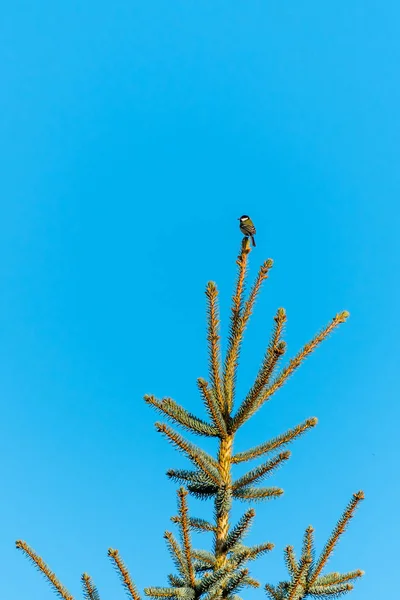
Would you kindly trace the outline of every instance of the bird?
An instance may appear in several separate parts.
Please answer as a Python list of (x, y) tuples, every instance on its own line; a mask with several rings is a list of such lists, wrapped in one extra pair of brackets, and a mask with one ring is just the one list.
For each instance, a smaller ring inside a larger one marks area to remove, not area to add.
[(246, 238), (247, 237), (251, 237), (253, 247), (257, 246), (256, 245), (255, 241), (254, 236), (256, 233), (256, 229), (252, 221), (248, 215), (243, 215), (238, 219), (240, 222), (240, 230)]

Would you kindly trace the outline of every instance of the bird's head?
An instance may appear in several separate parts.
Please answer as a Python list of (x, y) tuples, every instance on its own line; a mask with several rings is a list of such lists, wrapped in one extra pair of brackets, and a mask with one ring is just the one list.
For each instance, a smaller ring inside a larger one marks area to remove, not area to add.
[(243, 215), (239, 218), (237, 219), (240, 220), (241, 223), (246, 221), (249, 220), (249, 216), (245, 215)]

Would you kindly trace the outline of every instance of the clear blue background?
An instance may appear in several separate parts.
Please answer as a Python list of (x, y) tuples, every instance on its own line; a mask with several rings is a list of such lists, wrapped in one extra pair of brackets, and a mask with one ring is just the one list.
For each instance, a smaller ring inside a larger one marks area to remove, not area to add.
[[(236, 218), (250, 213), (257, 227), (257, 247), (251, 256), (251, 275), (267, 256), (276, 260), (246, 337), (238, 386), (243, 395), (255, 376), (278, 306), (288, 310), (287, 342), (292, 355), (339, 311), (347, 308), (352, 316), (238, 435), (237, 450), (256, 444), (315, 414), (320, 425), (292, 446), (293, 458), (269, 483), (285, 487), (285, 497), (259, 507), (249, 542), (274, 541), (277, 549), (254, 564), (253, 573), (265, 584), (285, 577), (282, 548), (289, 543), (298, 547), (307, 524), (314, 524), (319, 550), (354, 491), (364, 489), (367, 497), (329, 564), (333, 570), (365, 569), (366, 575), (350, 597), (367, 600), (392, 596), (397, 563), (399, 478), (398, 423), (399, 257), (400, 49), (398, 1), (327, 1), (210, 0), (59, 2), (14, 0), (3, 5), (1, 23), (0, 167), (1, 171), (0, 294), (1, 476), (2, 485), (0, 538), (1, 596), (8, 599), (52, 599), (51, 589), (13, 546), (19, 537), (33, 546), (77, 598), (81, 593), (80, 574), (87, 570), (93, 577), (103, 600), (125, 596), (107, 556), (108, 547), (118, 547), (138, 586), (163, 585), (172, 567), (162, 536), (175, 509), (175, 485), (164, 476), (167, 469), (188, 464), (154, 430), (155, 413), (141, 400), (144, 393), (169, 396), (202, 414), (195, 381), (207, 372), (204, 287), (208, 279), (218, 281), (224, 330), (225, 335), (240, 239)], [(212, 505), (191, 501), (192, 514), (211, 515)], [(265, 598), (263, 589), (243, 593), (246, 599)]]

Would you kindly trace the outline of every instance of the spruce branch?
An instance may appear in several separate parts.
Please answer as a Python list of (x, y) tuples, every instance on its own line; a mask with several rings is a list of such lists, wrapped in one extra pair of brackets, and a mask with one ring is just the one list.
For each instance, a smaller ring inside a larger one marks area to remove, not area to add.
[(81, 578), (83, 586), (83, 592), (85, 599), (86, 600), (100, 600), (100, 597), (98, 591), (96, 587), (93, 583), (91, 577), (86, 573), (84, 573)]
[(178, 449), (182, 450), (195, 465), (217, 486), (221, 483), (218, 473), (218, 466), (212, 457), (196, 446), (192, 444), (166, 425), (158, 422), (155, 424), (157, 430), (165, 435)]
[(323, 587), (315, 585), (309, 588), (310, 594), (317, 598), (319, 597), (326, 598), (330, 596), (334, 598), (337, 598), (351, 591), (355, 587), (351, 584), (338, 584), (340, 585), (322, 586)]
[(188, 585), (189, 581), (189, 568), (183, 551), (179, 544), (171, 532), (167, 531), (164, 534), (164, 538), (166, 539), (168, 548), (174, 563), (180, 574), (185, 580)]
[(348, 311), (344, 311), (335, 316), (325, 329), (324, 329), (302, 348), (302, 350), (290, 361), (288, 365), (266, 390), (258, 397), (248, 396), (242, 403), (233, 419), (232, 430), (235, 431), (241, 426), (279, 389), (302, 363), (333, 331), (339, 325), (345, 322), (349, 315)]
[(207, 567), (211, 569), (215, 566), (215, 555), (212, 553), (208, 551), (199, 549), (193, 549), (192, 554), (193, 558), (207, 566)]
[(189, 483), (187, 486), (188, 491), (197, 498), (201, 500), (204, 500), (209, 498), (216, 497), (218, 492), (218, 486), (196, 483)]
[(245, 551), (247, 560), (254, 560), (265, 553), (270, 551), (274, 548), (274, 544), (269, 542), (264, 543), (248, 547), (241, 544), (236, 544), (235, 549), (232, 550), (233, 556), (234, 557), (236, 553), (238, 554)]
[(230, 576), (226, 584), (222, 595), (224, 599), (230, 596), (228, 595), (241, 589), (245, 585), (253, 587), (259, 587), (259, 583), (248, 577), (249, 569), (242, 569)]
[(32, 548), (25, 542), (22, 540), (16, 540), (16, 548), (22, 551), (25, 555), (34, 565), (47, 579), (53, 588), (56, 593), (64, 600), (74, 600), (73, 597), (67, 590), (60, 582), (56, 576), (49, 568), (42, 558), (36, 554)]
[(246, 576), (243, 581), (244, 584), (249, 587), (255, 588), (259, 588), (260, 586), (260, 585), (259, 581), (252, 577), (248, 576)]
[(320, 586), (328, 586), (337, 583), (337, 579), (341, 576), (339, 572), (332, 572), (324, 575), (320, 575), (316, 581), (316, 584)]
[(360, 570), (356, 570), (345, 574), (341, 574), (336, 572), (331, 573), (327, 575), (318, 577), (315, 583), (309, 587), (309, 593), (321, 596), (326, 595), (333, 595), (336, 593), (333, 591), (334, 586), (346, 584), (351, 581), (361, 577), (364, 575), (364, 572)]
[(298, 564), (295, 555), (293, 546), (287, 546), (284, 550), (284, 557), (286, 565), (290, 575), (293, 577), (296, 575), (298, 568)]
[(272, 585), (268, 584), (266, 584), (265, 587), (265, 589), (271, 600), (283, 600), (282, 594), (281, 596)]
[(220, 411), (224, 412), (224, 404), (221, 381), (221, 371), (219, 326), (218, 295), (218, 291), (214, 282), (209, 282), (206, 287), (208, 334), (207, 336), (209, 352), (209, 356), (210, 378)]
[(110, 558), (115, 569), (120, 577), (122, 583), (129, 597), (133, 600), (141, 600), (138, 592), (135, 585), (132, 580), (128, 570), (120, 556), (118, 549), (108, 548), (108, 555)]
[(279, 454), (275, 457), (269, 460), (252, 470), (247, 473), (234, 482), (233, 486), (233, 490), (241, 489), (255, 482), (260, 481), (264, 479), (281, 466), (283, 462), (289, 459), (291, 454), (290, 451), (286, 451)]
[(314, 556), (314, 541), (313, 537), (314, 529), (312, 526), (308, 526), (305, 532), (303, 540), (302, 557), (307, 557), (313, 560)]
[(281, 339), (281, 338), (286, 320), (286, 313), (283, 308), (279, 308), (274, 318), (275, 324), (269, 345), (265, 355), (260, 369), (254, 384), (248, 394), (248, 398), (258, 398), (263, 389), (266, 387), (279, 362), (286, 350), (286, 344)]
[(172, 600), (178, 599), (191, 600), (195, 598), (194, 592), (191, 588), (167, 587), (149, 587), (144, 589), (145, 594), (149, 597), (154, 599), (163, 598), (168, 598)]
[(210, 479), (203, 472), (199, 471), (194, 471), (175, 469), (169, 469), (166, 474), (170, 478), (179, 483), (182, 481), (187, 482), (203, 484), (207, 484), (207, 485), (212, 483)]
[(303, 434), (309, 429), (316, 426), (318, 422), (317, 418), (313, 417), (300, 424), (277, 437), (267, 441), (262, 444), (248, 450), (238, 453), (232, 457), (232, 463), (236, 464), (254, 459), (265, 454), (269, 453), (290, 443)]
[(312, 561), (310, 557), (302, 557), (300, 561), (299, 566), (293, 578), (290, 586), (288, 592), (288, 596), (287, 600), (299, 600), (303, 597), (304, 588), (307, 577), (308, 572)]
[(221, 438), (225, 437), (227, 434), (227, 429), (226, 424), (221, 408), (219, 401), (216, 398), (214, 391), (209, 388), (207, 383), (203, 378), (198, 378), (197, 383), (204, 402), (206, 408), (218, 431)]
[[(190, 528), (199, 532), (215, 532), (215, 525), (203, 519), (195, 517), (188, 517), (188, 524)], [(182, 519), (178, 516), (171, 517), (171, 521), (175, 523), (180, 523)]]
[(196, 434), (212, 437), (218, 436), (218, 431), (216, 427), (206, 422), (185, 410), (182, 406), (178, 405), (175, 401), (170, 398), (166, 398), (159, 400), (151, 395), (145, 395), (144, 398), (147, 403), (155, 407), (160, 412), (171, 420), (177, 423), (186, 429)]
[(167, 471), (167, 476), (176, 482), (181, 484), (184, 483), (189, 491), (196, 497), (200, 499), (205, 499), (211, 497), (216, 496), (218, 492), (218, 487), (203, 473), (199, 471), (195, 472), (191, 471), (171, 469)]
[(178, 490), (179, 502), (179, 514), (181, 530), (182, 543), (184, 550), (190, 584), (194, 587), (195, 583), (195, 577), (192, 562), (192, 552), (189, 529), (188, 510), (186, 499), (188, 492), (182, 487)]
[(285, 562), (291, 577), (291, 582), (282, 582), (276, 587), (268, 585), (266, 589), (271, 598), (283, 600), (300, 600), (311, 595), (315, 597), (336, 597), (349, 591), (354, 587), (349, 582), (361, 577), (364, 573), (361, 569), (343, 574), (335, 572), (320, 576), (321, 572), (338, 541), (339, 537), (343, 534), (359, 503), (364, 497), (363, 492), (357, 492), (353, 497), (343, 513), (325, 546), (318, 561), (314, 565), (314, 528), (310, 526), (306, 529), (303, 539), (302, 555), (298, 564), (292, 546), (287, 546), (284, 552)]
[(281, 496), (284, 492), (281, 488), (273, 487), (263, 487), (245, 486), (245, 487), (233, 490), (233, 496), (241, 500), (246, 501), (250, 500), (259, 501), (271, 499)]
[[(244, 305), (242, 318), (240, 326), (240, 331), (241, 335), (243, 335), (245, 328), (254, 308), (255, 302), (258, 296), (261, 289), (262, 283), (268, 278), (269, 270), (273, 267), (273, 263), (272, 259), (267, 259), (260, 267), (258, 272), (257, 277), (250, 291), (249, 296)], [(283, 328), (283, 322), (282, 325)]]
[(253, 311), (255, 301), (260, 291), (263, 281), (268, 278), (268, 273), (273, 265), (272, 259), (268, 259), (263, 263), (259, 269), (257, 277), (250, 291), (248, 299), (244, 302), (244, 285), (247, 267), (248, 252), (242, 245), (242, 250), (237, 260), (237, 264), (239, 268), (235, 293), (232, 300), (232, 309), (230, 331), (228, 342), (228, 348), (225, 361), (224, 380), (224, 389), (227, 407), (228, 411), (231, 411), (233, 403), (237, 367), (240, 349), (244, 333), (249, 319)]
[(200, 518), (195, 517), (191, 517), (189, 520), (189, 524), (191, 528), (200, 532), (206, 532), (204, 531), (216, 533), (215, 532), (215, 528), (216, 529), (215, 525), (214, 525), (208, 521)]
[(352, 498), (335, 527), (322, 552), (313, 570), (309, 583), (311, 585), (315, 582), (328, 560), (338, 542), (340, 537), (344, 532), (351, 519), (354, 515), (356, 509), (359, 504), (365, 497), (363, 491), (358, 492), (353, 494)]
[(235, 527), (232, 528), (227, 537), (225, 543), (224, 548), (224, 552), (231, 551), (234, 546), (244, 537), (250, 527), (253, 520), (255, 516), (255, 510), (251, 508), (243, 515)]
[[(337, 577), (335, 577), (335, 583), (342, 583), (360, 578), (365, 574), (364, 571), (360, 570), (356, 570), (343, 574), (337, 574)], [(320, 577), (316, 582), (320, 583)]]
[(207, 592), (210, 598), (217, 590), (221, 592), (222, 586), (226, 580), (229, 575), (228, 569), (224, 567), (214, 569), (214, 571), (210, 573), (206, 573), (196, 586), (196, 590), (199, 595)]
[(241, 322), (244, 299), (244, 285), (247, 267), (248, 254), (242, 243), (242, 248), (236, 262), (238, 267), (238, 271), (235, 289), (232, 299), (230, 326), (230, 330), (228, 340), (228, 346), (225, 361), (223, 379), (226, 410), (229, 413), (232, 407), (232, 399), (234, 384), (234, 374), (239, 350), (241, 335)]
[(185, 583), (184, 579), (176, 575), (170, 574), (168, 575), (168, 579), (172, 587), (185, 587)]

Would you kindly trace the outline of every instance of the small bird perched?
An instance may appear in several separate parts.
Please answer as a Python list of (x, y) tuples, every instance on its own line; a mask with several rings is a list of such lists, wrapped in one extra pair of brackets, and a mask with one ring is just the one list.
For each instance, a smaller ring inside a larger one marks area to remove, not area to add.
[(238, 219), (240, 222), (240, 230), (245, 237), (251, 237), (253, 247), (257, 246), (256, 245), (255, 241), (254, 236), (256, 233), (256, 229), (252, 221), (248, 215), (243, 215)]

